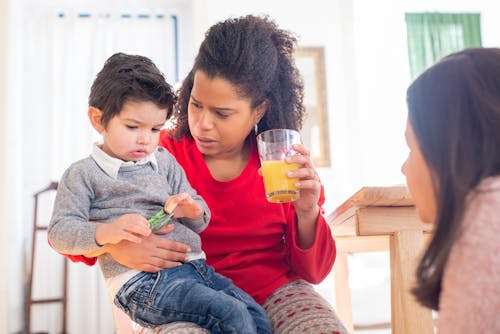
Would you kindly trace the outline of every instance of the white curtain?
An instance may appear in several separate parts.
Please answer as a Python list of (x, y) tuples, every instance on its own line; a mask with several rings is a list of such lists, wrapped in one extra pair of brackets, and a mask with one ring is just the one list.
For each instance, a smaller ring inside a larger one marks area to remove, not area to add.
[[(22, 330), (23, 296), (30, 259), (33, 201), (33, 193), (47, 186), (50, 181), (57, 181), (71, 163), (88, 155), (92, 144), (98, 137), (89, 124), (87, 117), (87, 100), (91, 84), (106, 59), (116, 52), (121, 52), (144, 55), (152, 59), (173, 85), (176, 80), (175, 39), (174, 20), (168, 10), (158, 11), (158, 7), (143, 10), (116, 8), (117, 4), (113, 1), (104, 1), (84, 10), (44, 6), (43, 2), (22, 10), (23, 30), (17, 33), (17, 55), (13, 86), (14, 100), (11, 104), (15, 111), (8, 116), (11, 123), (12, 145), (9, 150), (9, 180), (7, 185), (11, 192), (8, 198), (10, 228), (13, 236), (9, 249), (13, 258), (8, 278), (14, 288), (10, 295), (10, 332)], [(90, 268), (82, 264), (71, 263), (69, 273), (69, 292), (68, 333), (113, 333), (113, 322), (109, 299), (104, 285), (102, 276), (97, 267)], [(59, 271), (61, 257), (48, 248), (45, 234), (40, 233), (37, 240), (35, 282), (34, 293), (36, 298), (50, 296), (58, 293), (61, 283)], [(33, 307), (32, 331), (60, 332), (60, 308), (46, 305)], [(40, 218), (49, 220), (51, 209), (51, 199), (45, 199), (42, 203)]]

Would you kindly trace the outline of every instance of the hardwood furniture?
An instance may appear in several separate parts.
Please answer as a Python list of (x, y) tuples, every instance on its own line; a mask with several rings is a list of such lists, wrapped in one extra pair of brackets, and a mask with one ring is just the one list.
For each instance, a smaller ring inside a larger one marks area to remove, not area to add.
[[(26, 298), (26, 325), (26, 333), (31, 334), (32, 310), (33, 305), (60, 303), (62, 307), (61, 316), (61, 334), (67, 334), (67, 305), (68, 265), (68, 261), (65, 257), (61, 257), (63, 262), (62, 269), (62, 282), (61, 293), (59, 296), (44, 298), (35, 298), (33, 294), (33, 285), (36, 260), (37, 236), (38, 232), (47, 232), (47, 222), (41, 224), (39, 217), (39, 202), (40, 196), (48, 194), (50, 192), (56, 191), (58, 184), (57, 182), (51, 182), (47, 187), (39, 191), (34, 194), (34, 214), (33, 229), (31, 251), (31, 257), (30, 268)], [(42, 243), (48, 246), (45, 233), (45, 237)], [(53, 270), (53, 268), (46, 268), (46, 270)], [(42, 263), (38, 263), (43, 266), (43, 258)]]
[(419, 219), (412, 199), (405, 185), (393, 187), (363, 187), (330, 214), (327, 219), (337, 244), (337, 257), (334, 268), (334, 272), (336, 299), (339, 316), (349, 330), (353, 333), (352, 309), (350, 292), (348, 282), (348, 272), (347, 253), (359, 252), (390, 251), (391, 283), (391, 320), (392, 334), (424, 334), (433, 333), (433, 323), (431, 311), (418, 304), (410, 291), (414, 283), (415, 269), (424, 245), (424, 237), (429, 236), (433, 225), (422, 223)]

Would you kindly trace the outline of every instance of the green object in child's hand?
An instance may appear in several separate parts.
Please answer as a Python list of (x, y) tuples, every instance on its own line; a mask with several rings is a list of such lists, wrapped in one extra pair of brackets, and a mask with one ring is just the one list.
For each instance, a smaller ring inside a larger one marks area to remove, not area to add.
[(168, 214), (162, 209), (153, 216), (148, 221), (153, 232), (154, 231), (158, 230), (161, 228), (169, 224), (174, 214), (173, 212)]

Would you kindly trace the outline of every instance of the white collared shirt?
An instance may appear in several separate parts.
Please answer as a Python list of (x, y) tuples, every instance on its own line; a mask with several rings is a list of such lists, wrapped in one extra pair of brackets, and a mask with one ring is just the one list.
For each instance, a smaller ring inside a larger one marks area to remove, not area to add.
[(107, 175), (117, 180), (118, 173), (121, 166), (152, 163), (151, 164), (154, 170), (154, 171), (158, 172), (158, 164), (154, 152), (148, 155), (140, 160), (136, 162), (132, 161), (124, 161), (120, 159), (112, 157), (101, 149), (102, 142), (96, 142), (94, 144), (91, 156)]

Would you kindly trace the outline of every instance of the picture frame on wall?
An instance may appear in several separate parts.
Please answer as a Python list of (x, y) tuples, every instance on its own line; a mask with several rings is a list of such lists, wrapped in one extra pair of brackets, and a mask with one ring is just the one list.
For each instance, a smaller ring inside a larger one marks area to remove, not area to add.
[(306, 113), (301, 132), (303, 143), (310, 150), (313, 163), (318, 167), (330, 167), (329, 133), (328, 116), (326, 97), (326, 85), (325, 72), (324, 47), (300, 47), (296, 50), (295, 57), (296, 64), (303, 79), (304, 87), (304, 102)]

